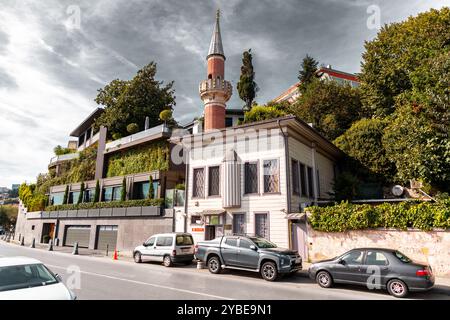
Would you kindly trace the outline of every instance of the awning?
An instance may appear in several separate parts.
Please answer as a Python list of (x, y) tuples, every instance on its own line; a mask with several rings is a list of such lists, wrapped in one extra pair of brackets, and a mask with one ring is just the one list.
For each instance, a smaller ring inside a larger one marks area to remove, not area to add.
[(306, 213), (290, 213), (292, 214), (287, 214), (285, 218), (289, 220), (297, 220), (304, 219), (306, 217)]
[(219, 215), (223, 214), (227, 211), (223, 210), (219, 209), (220, 210), (214, 210), (210, 209), (212, 210), (204, 210), (198, 214), (202, 215), (200, 216), (204, 216)]

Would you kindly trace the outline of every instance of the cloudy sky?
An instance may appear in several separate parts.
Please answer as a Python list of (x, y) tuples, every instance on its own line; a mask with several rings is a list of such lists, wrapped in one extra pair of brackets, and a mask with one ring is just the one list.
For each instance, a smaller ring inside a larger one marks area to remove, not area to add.
[[(175, 119), (184, 124), (202, 112), (202, 103), (198, 96), (198, 84), (205, 76), (205, 60), (213, 27), (216, 9), (220, 7), (222, 11), (221, 25), (226, 61), (226, 77), (235, 86), (239, 77), (242, 51), (251, 48), (253, 53), (256, 81), (260, 88), (256, 101), (263, 104), (296, 82), (301, 57), (308, 53), (324, 64), (331, 64), (334, 68), (349, 72), (359, 72), (364, 40), (371, 40), (377, 32), (373, 14), (379, 9), (381, 24), (399, 21), (423, 11), (450, 5), (450, 0), (388, 0), (225, 0), (141, 0), (54, 1), (0, 0), (0, 187), (33, 180), (39, 172), (45, 172), (54, 146), (67, 144), (69, 132), (96, 107), (95, 98), (97, 90), (115, 78), (130, 79), (138, 69), (152, 61), (158, 64), (158, 79), (166, 82), (175, 80), (176, 98)], [(243, 105), (235, 93), (228, 107), (237, 108)]]

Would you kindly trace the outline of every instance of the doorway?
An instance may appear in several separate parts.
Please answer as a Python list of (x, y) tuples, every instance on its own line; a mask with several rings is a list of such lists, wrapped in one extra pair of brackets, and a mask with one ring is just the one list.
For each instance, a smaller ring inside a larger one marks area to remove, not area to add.
[(307, 230), (306, 223), (301, 221), (297, 222), (293, 221), (291, 225), (291, 232), (292, 246), (294, 250), (298, 251), (298, 252), (302, 258), (303, 262), (308, 260), (307, 235)]
[(49, 243), (50, 239), (54, 239), (55, 229), (55, 223), (43, 223), (41, 242), (42, 243)]
[(206, 226), (205, 227), (205, 240), (212, 240), (216, 238), (215, 226), (213, 225), (208, 225)]

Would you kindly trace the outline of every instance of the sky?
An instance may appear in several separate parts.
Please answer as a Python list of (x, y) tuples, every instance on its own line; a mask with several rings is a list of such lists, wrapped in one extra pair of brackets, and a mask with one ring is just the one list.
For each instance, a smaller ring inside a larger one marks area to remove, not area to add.
[(206, 77), (206, 57), (215, 21), (215, 10), (221, 9), (221, 31), (226, 60), (225, 77), (234, 87), (233, 97), (228, 104), (228, 108), (241, 108), (244, 103), (238, 97), (236, 86), (239, 76), (243, 50), (251, 48), (257, 83), (260, 88), (255, 101), (262, 104), (274, 98), (296, 82), (301, 59), (308, 53), (322, 64), (347, 72), (359, 73), (364, 41), (374, 39), (380, 25), (400, 21), (424, 11), (450, 5), (450, 0), (382, 0), (145, 0), (98, 0), (94, 1), (58, 0), (34, 1), (1, 0), (0, 5), (0, 186), (10, 187), (12, 183), (33, 182), (39, 172), (45, 172), (56, 145), (66, 146), (71, 131), (98, 106), (94, 100), (98, 90), (114, 79), (128, 80), (141, 68), (153, 60), (158, 66), (157, 79), (166, 83), (174, 80), (176, 93), (175, 119), (183, 124), (202, 114), (203, 106), (198, 94), (198, 83)]

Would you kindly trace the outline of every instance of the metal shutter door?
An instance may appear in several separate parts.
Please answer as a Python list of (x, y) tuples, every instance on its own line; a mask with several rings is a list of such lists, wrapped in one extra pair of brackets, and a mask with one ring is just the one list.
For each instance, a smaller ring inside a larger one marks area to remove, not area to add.
[(64, 245), (67, 246), (73, 246), (77, 241), (79, 246), (79, 247), (83, 247), (87, 248), (89, 247), (90, 237), (90, 231), (91, 227), (89, 226), (67, 226), (66, 229), (66, 233)]
[(106, 250), (107, 244), (110, 251), (115, 249), (116, 248), (117, 238), (117, 226), (98, 226), (97, 235), (97, 242), (96, 249), (102, 250)]

